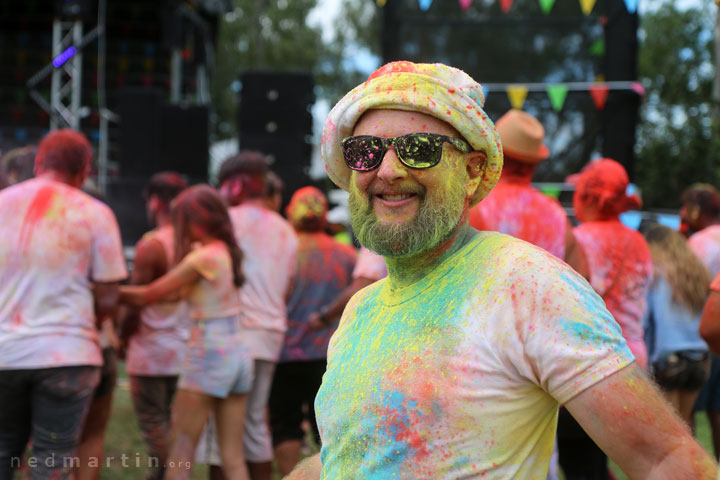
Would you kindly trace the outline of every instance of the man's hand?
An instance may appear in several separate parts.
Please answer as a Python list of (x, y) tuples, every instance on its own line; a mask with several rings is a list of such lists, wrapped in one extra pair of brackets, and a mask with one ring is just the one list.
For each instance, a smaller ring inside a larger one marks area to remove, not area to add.
[(319, 452), (318, 454), (307, 458), (298, 464), (298, 465), (288, 476), (284, 477), (284, 480), (319, 480), (321, 477), (321, 470), (322, 466)]
[(717, 465), (707, 452), (695, 441), (688, 428), (665, 401), (660, 393), (637, 365), (634, 363), (594, 385), (567, 402), (565, 406), (595, 442), (631, 479), (664, 480), (715, 480), (718, 474)]
[(327, 318), (323, 313), (319, 312), (315, 312), (310, 314), (308, 318), (308, 326), (309, 330), (313, 331), (317, 331), (328, 327), (329, 325), (323, 320)]

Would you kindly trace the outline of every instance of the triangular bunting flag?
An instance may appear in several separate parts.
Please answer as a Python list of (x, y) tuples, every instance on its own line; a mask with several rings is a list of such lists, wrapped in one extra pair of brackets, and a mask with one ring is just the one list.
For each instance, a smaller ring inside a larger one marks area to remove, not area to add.
[(547, 85), (547, 93), (552, 105), (553, 109), (558, 113), (562, 109), (567, 95), (568, 89), (567, 85), (561, 84), (557, 84), (553, 85)]
[(484, 102), (487, 102), (488, 94), (489, 92), (486, 86), (483, 85), (481, 88), (482, 88), (484, 98)]
[(631, 86), (632, 90), (640, 96), (645, 96), (646, 91), (645, 90), (644, 86), (639, 82), (633, 82)]
[(472, 2), (472, 0), (459, 0), (459, 2), (460, 6), (463, 11), (467, 11), (469, 9)]
[(604, 84), (595, 84), (589, 88), (590, 94), (597, 109), (599, 110), (603, 110), (606, 103), (609, 90), (608, 86)]
[(594, 41), (588, 50), (588, 54), (595, 56), (603, 56), (605, 53), (605, 46), (604, 39), (601, 37)]
[(555, 0), (539, 0), (539, 2), (541, 9), (544, 14), (549, 14), (555, 2)]
[(377, 5), (381, 7), (385, 6), (387, 0), (376, 0)]
[(514, 0), (500, 0), (500, 2), (501, 10), (505, 13), (507, 13), (510, 9), (512, 5), (513, 1)]
[(586, 15), (586, 16), (590, 14), (596, 2), (596, 0), (580, 0), (581, 9), (582, 9), (584, 15)]
[(637, 11), (638, 3), (639, 0), (624, 0), (627, 9), (630, 14), (634, 13)]
[(428, 10), (432, 3), (432, 0), (418, 0), (419, 2), (419, 6), (421, 10), (426, 11)]
[(527, 86), (523, 85), (508, 85), (506, 89), (508, 97), (513, 108), (518, 109), (522, 109), (528, 92)]

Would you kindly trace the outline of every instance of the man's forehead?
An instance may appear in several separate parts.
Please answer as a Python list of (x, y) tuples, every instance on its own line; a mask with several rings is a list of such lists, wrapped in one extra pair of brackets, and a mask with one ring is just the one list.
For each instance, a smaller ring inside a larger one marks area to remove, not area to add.
[(365, 130), (369, 128), (376, 129), (383, 129), (393, 127), (397, 127), (412, 126), (413, 132), (437, 132), (446, 134), (460, 138), (462, 137), (453, 126), (443, 120), (423, 112), (404, 109), (369, 109), (363, 113), (355, 124), (353, 131), (357, 131), (359, 127)]

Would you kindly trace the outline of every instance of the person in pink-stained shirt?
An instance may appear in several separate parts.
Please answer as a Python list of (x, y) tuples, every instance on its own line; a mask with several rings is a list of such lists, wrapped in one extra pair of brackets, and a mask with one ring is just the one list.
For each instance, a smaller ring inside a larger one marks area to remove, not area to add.
[(127, 276), (119, 231), (115, 216), (108, 207), (80, 190), (90, 169), (92, 153), (88, 140), (80, 132), (64, 129), (49, 133), (41, 142), (35, 161), (36, 178), (21, 182), (0, 192), (0, 318), (0, 478), (11, 478), (29, 439), (33, 446), (29, 458), (32, 478), (69, 479), (77, 444), (89, 403), (99, 379), (102, 361), (97, 325), (111, 317), (117, 298), (118, 282)]
[(252, 480), (270, 480), (273, 455), (271, 436), (266, 420), (266, 411), (275, 367), (280, 355), (287, 326), (286, 302), (290, 293), (297, 266), (298, 238), (292, 226), (276, 212), (268, 208), (265, 199), (268, 167), (263, 155), (258, 152), (244, 151), (225, 161), (220, 169), (218, 177), (221, 193), (230, 207), (229, 212), (237, 240), (245, 255), (245, 260), (243, 265), (246, 282), (240, 290), (241, 314), (241, 323), (246, 332), (255, 362), (254, 367), (255, 376), (250, 394), (245, 425), (245, 455)]
[(474, 207), (470, 212), (470, 225), (479, 230), (498, 231), (529, 242), (546, 250), (558, 258), (563, 259), (584, 277), (589, 278), (587, 260), (573, 233), (571, 224), (564, 210), (558, 201), (542, 193), (533, 187), (530, 182), (538, 164), (550, 156), (549, 148), (543, 144), (544, 128), (531, 114), (513, 108), (497, 121), (496, 127), (503, 146), (504, 159), (503, 170), (497, 185), (484, 201)]
[[(620, 223), (619, 214), (630, 209), (639, 208), (641, 204), (639, 197), (625, 194), (629, 181), (626, 171), (620, 164), (610, 159), (601, 159), (588, 164), (576, 178), (576, 189), (573, 200), (575, 212), (581, 224), (574, 232), (587, 257), (590, 271), (590, 282), (593, 288), (603, 299), (608, 309), (622, 329), (622, 333), (639, 366), (646, 370), (648, 358), (644, 337), (643, 320), (647, 304), (646, 298), (653, 272), (650, 251), (644, 236)], [(560, 463), (567, 479), (607, 478), (607, 462), (605, 454), (594, 443), (565, 410), (561, 410), (558, 428)]]
[[(126, 370), (130, 378), (131, 396), (141, 433), (148, 448), (148, 456), (154, 459), (147, 479), (161, 479), (167, 458), (171, 413), (170, 408), (174, 396), (188, 338), (189, 316), (186, 301), (157, 303), (140, 309), (130, 309), (122, 324), (122, 338), (127, 345)], [(173, 199), (187, 187), (187, 182), (176, 172), (162, 172), (152, 176), (145, 192), (148, 215), (156, 228), (143, 236), (136, 245), (131, 284), (147, 284), (165, 274), (175, 263), (174, 257), (175, 251), (174, 231), (170, 214), (170, 205)]]
[[(708, 270), (712, 278), (716, 278), (720, 272), (720, 195), (713, 185), (698, 183), (690, 186), (682, 194), (682, 205), (679, 212), (681, 219), (681, 231), (688, 236), (688, 245)], [(717, 458), (720, 454), (720, 358), (714, 353), (712, 357), (710, 375), (699, 396), (695, 406), (696, 410), (706, 410), (710, 422), (713, 439), (714, 449)], [(718, 282), (714, 282), (714, 287), (710, 290), (717, 290)], [(711, 299), (717, 294), (710, 294)]]

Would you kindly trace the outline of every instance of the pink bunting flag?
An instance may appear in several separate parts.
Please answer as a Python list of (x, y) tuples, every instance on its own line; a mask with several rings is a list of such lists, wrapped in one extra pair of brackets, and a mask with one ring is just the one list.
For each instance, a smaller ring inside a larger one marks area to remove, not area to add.
[(469, 9), (472, 2), (472, 0), (459, 0), (459, 2), (460, 6), (463, 11), (467, 11)]
[(511, 6), (512, 6), (513, 0), (500, 0), (500, 5), (503, 12), (506, 13), (510, 10)]
[(644, 96), (646, 92), (644, 86), (639, 82), (633, 82), (631, 86), (632, 90), (641, 97)]
[(597, 109), (599, 110), (603, 110), (605, 106), (607, 99), (609, 91), (609, 87), (604, 84), (595, 84), (589, 88), (590, 94)]

